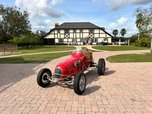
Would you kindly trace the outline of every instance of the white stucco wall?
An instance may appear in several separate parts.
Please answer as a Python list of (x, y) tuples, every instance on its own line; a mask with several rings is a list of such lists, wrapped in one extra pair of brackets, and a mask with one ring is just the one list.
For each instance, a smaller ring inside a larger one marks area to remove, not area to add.
[(71, 33), (69, 34), (70, 38), (73, 38), (73, 33)]
[(104, 40), (104, 38), (98, 38), (98, 43), (101, 42), (105, 41)]
[(67, 40), (71, 42), (72, 40), (73, 39), (69, 39)]
[(100, 33), (106, 33), (104, 31), (100, 30)]
[(55, 43), (58, 43), (60, 41), (57, 39), (55, 39)]
[(60, 33), (64, 33), (64, 30), (60, 30)]
[(67, 42), (67, 39), (64, 39), (65, 42)]
[(94, 34), (95, 39), (96, 38), (99, 38), (100, 37), (99, 34)]
[(104, 34), (100, 34), (100, 37), (106, 37), (105, 32)]
[(87, 29), (83, 29), (83, 32), (89, 32), (89, 30)]
[(111, 43), (112, 43), (112, 38), (108, 38), (108, 42)]
[(95, 33), (99, 33), (99, 29), (95, 29), (94, 32)]
[(89, 33), (83, 33), (83, 38), (85, 38), (89, 37)]

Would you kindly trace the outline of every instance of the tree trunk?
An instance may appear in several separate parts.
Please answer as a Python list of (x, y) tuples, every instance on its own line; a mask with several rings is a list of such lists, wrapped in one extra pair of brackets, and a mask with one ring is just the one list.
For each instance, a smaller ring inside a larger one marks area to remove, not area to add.
[(121, 39), (119, 37), (119, 45), (121, 45)]
[(128, 47), (130, 44), (130, 39), (128, 39)]
[(152, 39), (151, 37), (151, 43), (150, 52), (152, 55)]

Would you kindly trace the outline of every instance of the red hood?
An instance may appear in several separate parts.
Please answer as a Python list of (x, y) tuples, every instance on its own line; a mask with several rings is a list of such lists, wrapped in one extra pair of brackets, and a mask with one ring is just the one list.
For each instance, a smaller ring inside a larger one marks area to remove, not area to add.
[(79, 58), (78, 58), (71, 57), (67, 59), (57, 65), (56, 67), (61, 66), (61, 65), (67, 67), (65, 68), (72, 67), (73, 66), (75, 61), (79, 60)]
[(80, 59), (78, 58), (71, 57), (62, 62), (57, 65), (56, 68), (58, 68), (62, 70), (62, 75), (67, 75), (71, 74), (71, 71), (72, 73), (74, 68), (75, 70), (74, 62), (75, 62)]

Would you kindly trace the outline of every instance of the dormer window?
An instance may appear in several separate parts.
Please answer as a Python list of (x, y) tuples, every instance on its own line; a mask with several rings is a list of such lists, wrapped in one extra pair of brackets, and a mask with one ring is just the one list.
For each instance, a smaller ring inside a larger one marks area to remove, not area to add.
[(65, 34), (69, 34), (69, 30), (65, 30)]

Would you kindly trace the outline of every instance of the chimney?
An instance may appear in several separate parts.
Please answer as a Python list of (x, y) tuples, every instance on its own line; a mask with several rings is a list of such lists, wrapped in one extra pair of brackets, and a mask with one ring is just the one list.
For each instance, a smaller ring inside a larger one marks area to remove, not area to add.
[(103, 30), (105, 30), (105, 27), (102, 27)]
[(55, 23), (55, 28), (59, 26), (59, 23)]

